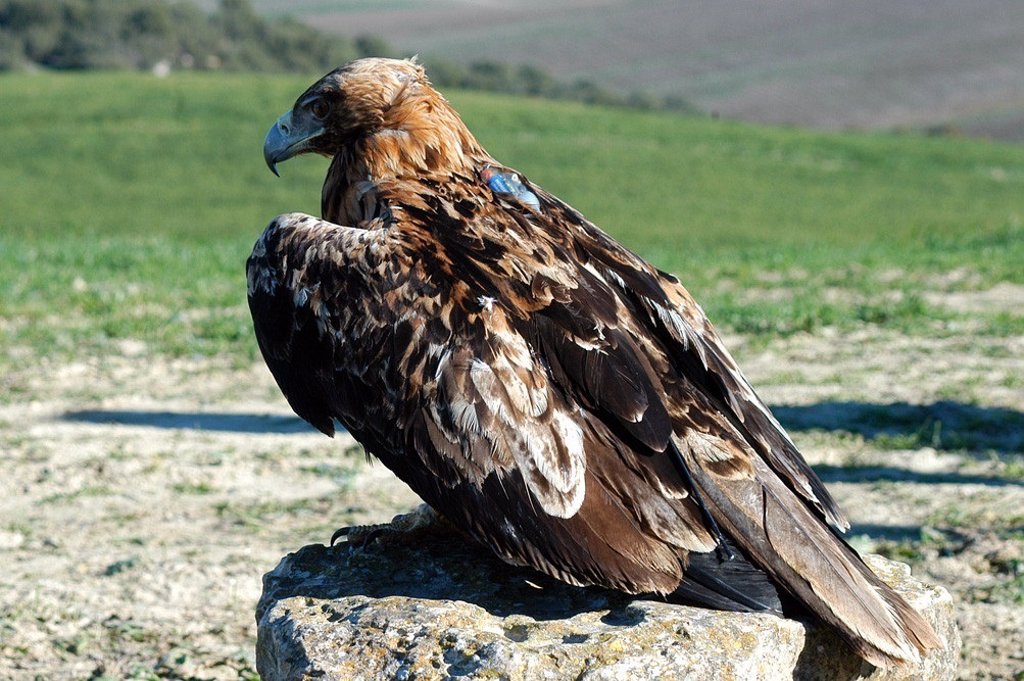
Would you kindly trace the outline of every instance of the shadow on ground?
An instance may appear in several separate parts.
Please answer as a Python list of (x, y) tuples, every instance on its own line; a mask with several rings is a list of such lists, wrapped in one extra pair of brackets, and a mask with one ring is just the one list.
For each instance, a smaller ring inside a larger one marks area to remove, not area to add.
[(858, 483), (884, 481), (926, 484), (984, 485), (998, 487), (1024, 484), (1024, 481), (994, 476), (963, 474), (955, 472), (921, 472), (893, 466), (848, 466), (816, 465), (812, 467), (824, 483), (845, 482)]
[(1000, 407), (985, 407), (952, 401), (940, 401), (929, 404), (890, 403), (886, 404), (840, 401), (802, 406), (776, 406), (771, 409), (786, 429), (792, 431), (822, 430), (844, 432), (861, 436), (894, 449), (910, 449), (926, 447), (949, 451), (994, 452), (1001, 454), (1024, 454), (1024, 412)]
[(62, 418), (66, 421), (104, 425), (116, 425), (172, 429), (189, 429), (203, 431), (263, 434), (285, 434), (318, 432), (311, 426), (297, 416), (214, 412), (185, 412), (130, 410), (84, 410), (65, 413)]
[[(775, 406), (772, 410), (785, 428), (791, 431), (830, 431), (851, 433), (894, 449), (910, 449), (926, 447), (949, 451), (994, 452), (1001, 454), (1024, 454), (1024, 413), (1002, 407), (983, 407), (951, 401), (943, 401), (922, 405), (903, 403), (880, 404), (838, 401), (802, 406)], [(77, 422), (160, 428), (249, 433), (299, 433), (314, 432), (313, 428), (295, 416), (214, 412), (185, 412), (130, 410), (83, 410), (64, 413), (64, 420)]]
[(866, 536), (874, 540), (887, 540), (895, 542), (914, 541), (920, 540), (922, 535), (922, 525), (887, 525), (868, 523), (854, 523), (844, 535), (847, 540), (853, 537)]

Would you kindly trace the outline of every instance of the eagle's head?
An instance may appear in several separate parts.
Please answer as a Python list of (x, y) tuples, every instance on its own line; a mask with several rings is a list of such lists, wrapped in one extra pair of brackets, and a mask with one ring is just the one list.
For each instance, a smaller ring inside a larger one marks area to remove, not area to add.
[[(264, 144), (264, 157), (271, 170), (277, 175), (276, 164), (299, 154), (312, 153), (333, 156), (361, 141), (377, 136), (408, 139), (428, 137), (429, 129), (447, 125), (462, 128), (462, 123), (443, 97), (432, 88), (422, 66), (415, 61), (383, 58), (365, 58), (354, 61), (327, 74), (298, 97), (291, 110), (282, 115), (268, 131)], [(453, 120), (447, 122), (445, 113), (450, 113)]]

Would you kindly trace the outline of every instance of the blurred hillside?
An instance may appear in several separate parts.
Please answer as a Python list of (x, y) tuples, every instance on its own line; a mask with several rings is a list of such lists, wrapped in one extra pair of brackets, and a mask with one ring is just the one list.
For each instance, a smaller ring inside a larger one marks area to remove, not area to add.
[[(188, 0), (0, 0), (0, 72), (44, 69), (57, 70), (150, 70), (164, 77), (177, 70), (214, 71), (289, 72), (319, 75), (360, 56), (404, 57), (414, 54), (369, 33), (347, 37), (322, 32), (316, 25), (304, 24), (288, 15), (272, 16), (258, 14), (250, 0), (208, 0), (200, 5)], [(510, 64), (487, 57), (463, 63), (434, 55), (423, 61), (434, 84), (440, 87), (492, 91), (623, 107), (694, 112), (688, 103), (675, 95), (655, 96), (640, 90), (624, 92), (587, 80), (563, 81), (553, 77), (545, 70), (528, 64)]]
[(483, 59), (536, 65), (563, 80), (585, 79), (622, 92), (639, 90), (661, 96), (670, 95), (729, 118), (831, 129), (953, 126), (969, 133), (1024, 140), (1024, 3), (1019, 0), (867, 0), (843, 4), (828, 0), (721, 0), (711, 3), (688, 0), (569, 0), (559, 3), (525, 0), (387, 0), (372, 2), (309, 0), (254, 0), (254, 7), (267, 14), (285, 14), (338, 35), (374, 34), (405, 50), (465, 63)]

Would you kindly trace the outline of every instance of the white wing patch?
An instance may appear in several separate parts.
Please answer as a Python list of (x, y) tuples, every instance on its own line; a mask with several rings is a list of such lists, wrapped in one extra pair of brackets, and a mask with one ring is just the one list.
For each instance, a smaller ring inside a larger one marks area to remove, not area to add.
[(477, 300), (478, 304), (481, 306), (481, 310), (490, 313), (493, 309), (493, 305), (496, 301), (494, 297), (480, 295)]
[[(586, 467), (583, 429), (566, 407), (553, 404), (549, 386), (543, 373), (534, 365), (522, 337), (506, 332), (494, 341), (499, 350), (490, 364), (472, 356), (466, 348), (450, 350), (440, 361), (437, 372), (436, 402), (428, 409), (429, 417), (451, 445), (458, 447), (467, 463), (479, 475), (495, 474), (506, 478), (513, 468), (519, 471), (532, 497), (545, 513), (560, 518), (572, 517), (580, 510), (586, 493), (585, 476)], [(449, 419), (442, 418), (442, 410), (448, 411)], [(445, 422), (454, 426), (455, 432), (444, 426)], [(482, 441), (488, 445), (483, 449), (477, 445)], [(483, 451), (488, 460), (481, 460)]]

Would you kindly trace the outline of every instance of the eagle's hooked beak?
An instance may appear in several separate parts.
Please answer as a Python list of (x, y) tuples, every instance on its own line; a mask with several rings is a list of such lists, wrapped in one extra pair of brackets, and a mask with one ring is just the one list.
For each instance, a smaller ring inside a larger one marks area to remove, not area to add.
[(265, 160), (269, 168), (275, 175), (280, 176), (275, 165), (296, 155), (312, 149), (312, 141), (324, 132), (324, 125), (308, 116), (293, 116), (293, 111), (288, 111), (280, 117), (270, 129), (265, 138), (263, 151)]

